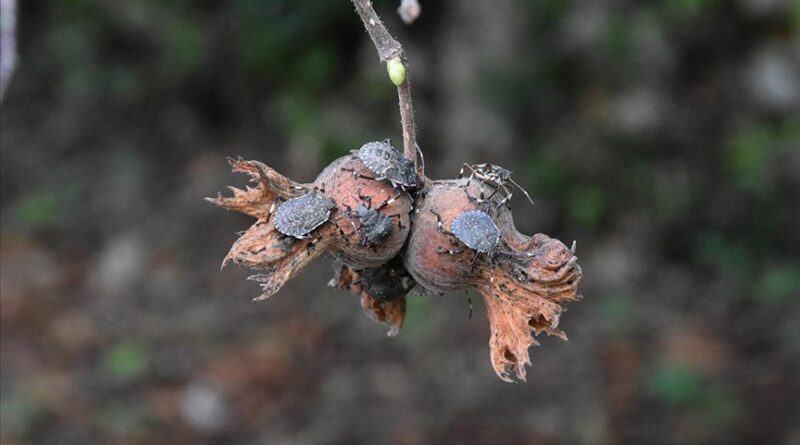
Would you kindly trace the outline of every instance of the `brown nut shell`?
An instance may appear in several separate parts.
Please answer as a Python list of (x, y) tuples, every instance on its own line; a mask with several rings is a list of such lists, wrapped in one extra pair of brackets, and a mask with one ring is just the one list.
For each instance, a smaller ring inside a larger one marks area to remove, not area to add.
[[(525, 380), (525, 365), (530, 364), (528, 348), (539, 343), (530, 335), (544, 333), (566, 339), (565, 334), (557, 328), (564, 303), (581, 298), (577, 291), (582, 274), (573, 250), (559, 241), (542, 234), (531, 237), (522, 234), (515, 229), (510, 209), (506, 206), (497, 206), (502, 197), (499, 192), (492, 196), (494, 189), (475, 180), (432, 181), (419, 200), (412, 219), (412, 227), (404, 257), (404, 266), (419, 285), (436, 292), (441, 292), (475, 287), (485, 299), (491, 331), (490, 345), (492, 365), (502, 380), (511, 381), (510, 373), (514, 373), (518, 379)], [(469, 249), (451, 233), (451, 222), (464, 212), (476, 209), (488, 213), (501, 232), (497, 256), (492, 256)]]
[[(337, 207), (331, 220), (340, 231), (330, 248), (330, 252), (339, 259), (357, 269), (379, 266), (393, 258), (402, 249), (409, 232), (412, 201), (408, 193), (394, 188), (388, 182), (372, 179), (373, 175), (357, 157), (350, 155), (335, 160), (319, 175), (314, 184), (321, 190), (323, 195), (334, 199)], [(362, 218), (358, 216), (358, 209), (363, 206), (376, 209), (391, 220), (391, 231), (377, 243), (366, 238), (366, 229), (362, 223)]]

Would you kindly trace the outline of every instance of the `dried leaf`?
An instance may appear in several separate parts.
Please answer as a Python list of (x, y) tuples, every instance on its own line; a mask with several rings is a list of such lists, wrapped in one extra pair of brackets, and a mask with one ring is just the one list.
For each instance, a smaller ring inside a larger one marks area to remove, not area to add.
[(390, 329), (387, 335), (392, 336), (397, 335), (404, 322), (406, 306), (406, 298), (404, 294), (397, 297), (390, 301), (386, 301), (375, 298), (369, 294), (363, 283), (359, 272), (354, 270), (349, 266), (345, 264), (341, 264), (337, 270), (336, 274), (329, 284), (340, 289), (347, 290), (355, 295), (360, 297), (361, 304), (365, 314), (371, 319), (377, 322), (388, 325)]
[(391, 301), (382, 301), (375, 299), (364, 293), (361, 294), (361, 304), (365, 314), (370, 318), (377, 322), (385, 324), (391, 327), (386, 336), (396, 336), (401, 328), (404, 322), (406, 307), (406, 297), (403, 296)]
[(279, 197), (284, 199), (301, 195), (305, 193), (306, 187), (285, 177), (259, 161), (250, 161), (229, 159), (233, 172), (245, 173), (251, 176), (251, 182), (258, 183), (255, 188), (249, 186), (244, 190), (233, 187), (228, 187), (233, 193), (233, 197), (224, 197), (220, 194), (215, 198), (205, 198), (208, 202), (227, 209), (237, 211), (262, 220), (268, 220), (270, 210), (274, 210), (274, 206)]
[(275, 229), (274, 222), (270, 217), (279, 199), (286, 199), (304, 194), (308, 188), (281, 175), (261, 162), (228, 159), (234, 172), (250, 174), (251, 182), (258, 183), (255, 188), (248, 186), (246, 190), (229, 187), (234, 195), (230, 197), (205, 198), (207, 201), (224, 208), (241, 212), (259, 219), (236, 240), (223, 261), (222, 267), (230, 263), (266, 272), (248, 278), (261, 284), (262, 294), (255, 300), (263, 300), (275, 293), (307, 264), (326, 250), (332, 239), (329, 235), (335, 230), (331, 227), (319, 229), (319, 235), (313, 239), (300, 240), (283, 235)]
[(489, 281), (478, 286), (486, 304), (491, 333), (490, 342), (492, 367), (502, 380), (511, 382), (511, 370), (522, 381), (526, 380), (526, 365), (530, 365), (529, 347), (539, 344), (531, 334), (545, 333), (567, 340), (565, 333), (558, 329), (559, 319), (563, 309), (562, 304), (580, 299), (577, 289), (581, 276), (581, 271), (573, 252), (560, 241), (538, 234), (529, 245), (536, 248), (523, 258), (512, 257), (500, 259)]

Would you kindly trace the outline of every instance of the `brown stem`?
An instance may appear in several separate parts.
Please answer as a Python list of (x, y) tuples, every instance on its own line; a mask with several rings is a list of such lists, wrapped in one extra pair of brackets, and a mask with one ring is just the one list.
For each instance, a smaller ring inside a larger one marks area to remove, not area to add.
[(390, 35), (380, 18), (375, 11), (370, 0), (352, 0), (360, 17), (378, 52), (381, 61), (385, 62), (403, 54), (403, 49), (400, 43)]
[[(352, 0), (361, 19), (377, 50), (382, 62), (387, 62), (392, 59), (399, 58), (405, 64), (403, 47), (395, 38), (391, 36), (380, 18), (375, 11), (370, 0)], [(397, 87), (398, 92), (403, 138), (404, 154), (406, 158), (414, 161), (416, 166), (419, 167), (416, 152), (417, 148), (413, 110), (408, 69), (406, 65), (406, 74), (404, 82)]]
[(405, 82), (398, 86), (399, 105), (403, 137), (404, 154), (407, 159), (414, 160), (415, 166), (419, 167), (416, 154), (416, 146), (415, 125), (414, 121), (412, 100), (410, 82), (407, 73)]

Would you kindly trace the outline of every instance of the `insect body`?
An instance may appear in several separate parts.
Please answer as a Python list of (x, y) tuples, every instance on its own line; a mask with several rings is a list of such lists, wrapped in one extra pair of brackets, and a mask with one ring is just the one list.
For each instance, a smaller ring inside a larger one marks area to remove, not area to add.
[(357, 212), (363, 232), (363, 239), (362, 244), (366, 246), (374, 246), (390, 235), (394, 227), (392, 219), (388, 216), (383, 214), (379, 210), (363, 206), (359, 206)]
[(486, 254), (491, 257), (495, 257), (498, 252), (501, 232), (498, 227), (487, 213), (480, 210), (468, 210), (461, 214), (452, 221), (451, 228), (453, 235), (460, 241), (469, 248), (477, 252)]
[(393, 187), (405, 190), (419, 187), (420, 181), (417, 175), (413, 161), (407, 159), (400, 153), (393, 148), (388, 140), (381, 142), (370, 142), (362, 146), (356, 153), (357, 156), (374, 175), (376, 180), (385, 180), (390, 182)]
[[(366, 206), (362, 205), (359, 206), (354, 213), (347, 205), (347, 216), (356, 216), (360, 219), (361, 240), (361, 245), (373, 247), (373, 248), (391, 234), (394, 229), (393, 217), (400, 217), (400, 214), (385, 215), (381, 210), (395, 201), (401, 194), (385, 200), (382, 204), (377, 207), (372, 207), (372, 196), (361, 195), (361, 190), (358, 190), (358, 197), (364, 202), (366, 202)], [(402, 224), (398, 221), (401, 228), (403, 228)]]
[[(437, 217), (437, 227), (439, 231), (456, 239), (451, 239), (452, 245), (458, 245), (459, 242), (475, 253), (471, 261), (473, 269), (480, 254), (486, 254), (491, 265), (500, 253), (506, 253), (500, 251), (500, 242), (501, 232), (488, 213), (481, 210), (473, 209), (462, 213), (451, 222), (451, 232), (446, 231), (440, 215), (432, 210), (430, 211)], [(440, 248), (437, 253), (456, 255), (462, 253), (466, 249), (444, 249)]]
[(328, 221), (332, 209), (337, 207), (332, 199), (319, 196), (314, 192), (311, 192), (302, 196), (290, 199), (278, 207), (275, 213), (275, 226), (278, 231), (284, 235), (299, 239), (309, 238), (312, 231), (323, 224)]
[(498, 190), (502, 190), (506, 196), (499, 202), (498, 207), (508, 202), (513, 194), (507, 185), (510, 184), (524, 194), (533, 206), (534, 203), (528, 192), (512, 179), (512, 172), (506, 168), (492, 164), (487, 163), (477, 164), (463, 164), (459, 177), (463, 177), (466, 168), (471, 171), (467, 184), (467, 186), (474, 177), (483, 182), (490, 185), (496, 189), (489, 197), (484, 198), (482, 190), (479, 201), (487, 200), (491, 199)]

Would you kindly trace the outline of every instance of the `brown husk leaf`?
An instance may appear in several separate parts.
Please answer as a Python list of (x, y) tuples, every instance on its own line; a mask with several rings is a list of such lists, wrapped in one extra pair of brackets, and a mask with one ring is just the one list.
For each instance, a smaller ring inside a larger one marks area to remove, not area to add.
[(375, 298), (368, 294), (360, 281), (360, 276), (358, 272), (345, 264), (341, 264), (334, 277), (329, 284), (334, 287), (344, 290), (348, 290), (353, 294), (360, 297), (361, 304), (365, 314), (371, 319), (375, 321), (389, 326), (388, 336), (394, 336), (398, 334), (404, 322), (406, 307), (406, 299), (405, 295), (401, 295), (390, 301), (382, 301)]
[(538, 233), (528, 242), (525, 250), (530, 255), (522, 258), (512, 257), (499, 258), (489, 281), (476, 286), (485, 299), (491, 332), (490, 336), (491, 362), (494, 370), (503, 381), (511, 382), (510, 374), (512, 370), (518, 379), (526, 381), (526, 365), (531, 365), (528, 348), (539, 344), (531, 334), (537, 335), (544, 333), (567, 340), (565, 333), (558, 329), (560, 315), (564, 310), (562, 306), (566, 302), (579, 300), (582, 296), (576, 291), (582, 274), (573, 251), (559, 241)]
[(287, 199), (305, 194), (308, 188), (281, 175), (261, 162), (229, 159), (233, 171), (251, 175), (251, 182), (257, 183), (256, 187), (248, 187), (244, 190), (230, 187), (233, 193), (232, 197), (205, 198), (212, 204), (249, 215), (259, 219), (237, 239), (223, 261), (222, 266), (232, 263), (254, 269), (264, 270), (264, 273), (251, 276), (247, 279), (260, 282), (263, 292), (256, 300), (266, 299), (277, 291), (306, 265), (325, 250), (333, 238), (329, 235), (334, 229), (330, 226), (319, 229), (319, 234), (312, 239), (297, 240), (283, 235), (274, 228), (274, 221), (270, 219), (270, 209), (279, 198)]

